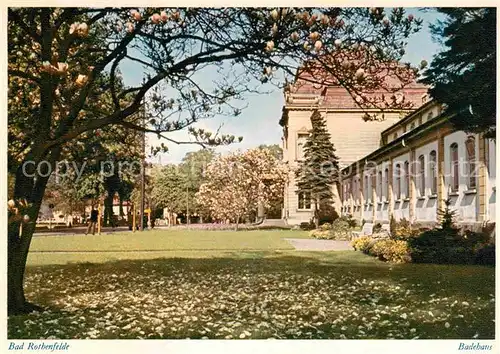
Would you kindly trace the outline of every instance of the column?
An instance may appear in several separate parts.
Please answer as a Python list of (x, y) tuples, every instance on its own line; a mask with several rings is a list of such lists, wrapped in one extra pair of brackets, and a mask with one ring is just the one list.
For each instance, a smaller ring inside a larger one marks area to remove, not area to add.
[(415, 222), (416, 218), (416, 193), (415, 178), (416, 168), (415, 164), (416, 156), (415, 158), (416, 153), (413, 147), (410, 151), (410, 166), (409, 170), (410, 174), (409, 183), (410, 183), (409, 190), (409, 199), (410, 197), (409, 206), (409, 217), (410, 223)]
[(387, 199), (389, 203), (388, 208), (388, 217), (390, 222), (394, 212), (394, 205), (393, 184), (393, 161), (392, 156), (389, 161), (389, 167), (388, 165), (389, 171), (389, 175), (386, 177), (389, 179), (387, 195)]
[(377, 203), (377, 197), (376, 188), (377, 182), (376, 180), (377, 176), (376, 169), (373, 173), (372, 171), (371, 180), (371, 185), (372, 205), (372, 222), (374, 223), (376, 219), (376, 211), (378, 206)]
[(353, 215), (354, 215), (354, 195), (353, 191), (354, 187), (354, 178), (351, 177), (349, 180), (349, 188), (348, 192), (349, 198), (349, 206), (350, 214)]
[(365, 200), (364, 191), (364, 175), (362, 170), (360, 173), (359, 185), (360, 199), (361, 210), (360, 217), (360, 223), (364, 218), (364, 210), (365, 206), (364, 204)]
[(483, 134), (479, 134), (478, 139), (479, 155), (477, 161), (478, 165), (476, 169), (478, 177), (477, 185), (477, 189), (479, 201), (479, 208), (476, 220), (482, 222), (488, 220), (488, 204), (487, 187), (488, 173), (487, 169), (488, 153), (488, 147), (487, 142), (484, 138)]
[[(437, 176), (438, 180), (437, 189), (437, 210), (444, 209), (445, 205), (444, 202), (447, 197), (446, 193), (446, 189), (444, 173), (444, 158), (445, 154), (444, 137), (441, 130), (438, 133), (438, 142), (437, 161), (438, 167)], [(438, 218), (439, 220), (439, 215)]]

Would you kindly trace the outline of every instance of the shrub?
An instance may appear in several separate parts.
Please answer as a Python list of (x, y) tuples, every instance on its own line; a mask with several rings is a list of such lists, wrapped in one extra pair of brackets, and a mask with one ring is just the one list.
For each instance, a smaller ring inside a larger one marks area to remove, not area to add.
[(414, 237), (418, 236), (420, 233), (418, 229), (412, 228), (410, 223), (407, 219), (403, 218), (398, 222), (391, 216), (390, 229), (390, 235), (391, 239), (396, 240), (407, 240)]
[(309, 233), (309, 236), (314, 238), (321, 239), (345, 240), (349, 240), (351, 235), (350, 227), (346, 221), (338, 217), (332, 224), (326, 223), (321, 225), (319, 229), (313, 230)]
[(490, 239), (494, 240), (495, 227), (495, 223), (494, 222), (492, 223), (485, 223), (482, 227), (482, 232), (488, 235)]
[(476, 249), (474, 262), (475, 264), (484, 265), (490, 265), (494, 266), (496, 257), (495, 256), (495, 244), (493, 243), (489, 243), (487, 244), (481, 245)]
[(371, 238), (367, 236), (363, 236), (356, 239), (351, 242), (351, 246), (356, 250), (359, 251), (363, 251), (366, 247), (371, 241)]
[(391, 215), (390, 224), (390, 231), (391, 235), (394, 235), (396, 232), (397, 223), (396, 220), (393, 215)]
[(397, 263), (407, 263), (411, 262), (410, 250), (406, 241), (396, 240), (387, 240), (390, 244), (384, 255), (385, 259), (390, 262)]
[(377, 257), (382, 260), (385, 260), (383, 259), (383, 255), (385, 248), (388, 246), (386, 245), (388, 240), (379, 240), (381, 241), (376, 241), (373, 245), (368, 251), (369, 254), (373, 256)]
[(339, 218), (338, 217), (331, 225), (330, 234), (330, 238), (336, 240), (349, 240), (351, 236), (351, 232), (349, 224), (345, 219)]
[(325, 223), (320, 226), (320, 230), (324, 231), (331, 230), (332, 226), (333, 225), (329, 223)]
[(485, 244), (489, 242), (490, 238), (490, 236), (483, 232), (475, 232), (468, 230), (466, 230), (461, 238), (457, 240), (465, 247), (473, 247), (479, 244)]
[(438, 213), (442, 217), (440, 227), (423, 232), (417, 237), (408, 240), (411, 257), (416, 263), (464, 264), (487, 264), (495, 257), (494, 252), (494, 247), (489, 247), (488, 245), (491, 239), (487, 232), (475, 232), (468, 230), (461, 233), (454, 223), (455, 212), (449, 208), (450, 204), (449, 199), (445, 203), (445, 208)]
[(333, 207), (333, 206), (326, 204), (321, 204), (318, 211), (319, 225), (321, 225), (325, 223), (333, 223), (336, 219), (340, 218), (338, 214)]
[(384, 239), (386, 240), (378, 240), (369, 251), (370, 255), (377, 257), (381, 260), (390, 262), (395, 263), (406, 263), (411, 261), (411, 260), (407, 243), (408, 242), (397, 240)]
[(354, 219), (353, 218), (351, 214), (349, 214), (341, 217), (339, 218), (347, 222), (350, 228), (355, 228), (357, 225), (357, 221)]
[(328, 239), (330, 238), (330, 234), (329, 230), (326, 230), (316, 229), (309, 232), (309, 236), (313, 238), (320, 239)]
[(372, 249), (374, 246), (374, 245), (379, 241), (370, 237), (370, 239), (368, 243), (366, 244), (362, 250), (363, 253), (368, 254), (372, 254)]
[(372, 233), (377, 233), (381, 231), (382, 229), (382, 225), (380, 223), (376, 223), (373, 227), (372, 229)]
[(300, 225), (300, 229), (307, 231), (309, 230), (313, 230), (315, 227), (315, 226), (314, 222), (309, 221), (311, 222), (302, 222)]
[(407, 242), (404, 241), (387, 239), (375, 240), (369, 237), (362, 237), (353, 241), (351, 244), (355, 250), (361, 251), (372, 256), (379, 258), (380, 260), (395, 263), (406, 263), (411, 261), (411, 259)]

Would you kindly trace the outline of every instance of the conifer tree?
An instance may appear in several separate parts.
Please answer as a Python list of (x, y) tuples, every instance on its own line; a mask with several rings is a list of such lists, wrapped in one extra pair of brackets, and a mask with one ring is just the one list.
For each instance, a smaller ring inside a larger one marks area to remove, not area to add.
[(319, 217), (321, 209), (330, 207), (333, 202), (333, 193), (332, 188), (339, 176), (339, 171), (338, 158), (335, 153), (335, 149), (331, 140), (331, 136), (327, 129), (325, 120), (321, 115), (318, 110), (315, 110), (311, 117), (312, 128), (304, 146), (304, 159), (300, 164), (296, 174), (296, 182), (298, 189), (297, 193), (303, 193), (311, 196), (311, 202), (314, 207), (314, 220), (317, 229), (319, 226)]
[(495, 139), (496, 133), (496, 42), (496, 8), (438, 8), (438, 12), (446, 16), (444, 21), (440, 21), (431, 28), (434, 38), (443, 44), (444, 50), (433, 58), (430, 67), (424, 74), (422, 82), (431, 86), (429, 91), (432, 98), (447, 105), (444, 114), (451, 115), (450, 121), (457, 129), (473, 133), (484, 133), (485, 137)]

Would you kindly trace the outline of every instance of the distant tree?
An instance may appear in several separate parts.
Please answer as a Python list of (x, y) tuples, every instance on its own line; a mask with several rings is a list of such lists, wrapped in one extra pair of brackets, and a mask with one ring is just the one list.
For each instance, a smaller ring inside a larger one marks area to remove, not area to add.
[(269, 208), (270, 202), (278, 197), (282, 197), (284, 185), (287, 177), (287, 170), (285, 165), (273, 156), (269, 149), (252, 149), (247, 151), (233, 153), (215, 158), (208, 166), (205, 176), (206, 180), (201, 186), (197, 195), (198, 203), (202, 204), (207, 206), (215, 219), (222, 220), (230, 220), (236, 223), (236, 229), (242, 218), (256, 212), (259, 204)]
[(452, 115), (451, 122), (458, 129), (475, 133), (484, 133), (487, 138), (495, 138), (496, 130), (496, 29), (496, 8), (438, 8), (438, 11), (446, 16), (445, 20), (431, 26), (432, 34), (447, 48), (434, 57), (429, 68), (425, 71), (422, 82), (431, 85), (430, 92), (431, 97), (442, 103), (446, 104), (445, 114)]
[(277, 144), (267, 145), (263, 144), (258, 146), (259, 149), (266, 149), (270, 151), (276, 159), (281, 160), (283, 159), (283, 149)]
[(75, 184), (68, 179), (62, 179), (58, 181), (52, 176), (49, 180), (44, 198), (44, 204), (54, 204), (54, 209), (66, 214), (71, 214), (75, 212), (84, 212), (85, 201), (79, 196), (79, 191)]
[[(270, 201), (269, 206), (266, 211), (266, 217), (273, 218), (280, 218), (283, 207), (284, 200), (282, 195), (281, 195)], [(277, 160), (282, 161), (283, 159), (283, 150), (278, 144), (268, 145), (263, 144), (258, 146), (259, 149), (268, 149)]]
[(185, 205), (185, 177), (180, 171), (178, 165), (170, 164), (165, 166), (157, 167), (151, 175), (150, 188), (150, 196), (153, 203), (162, 208), (168, 208), (171, 212), (180, 213)]
[(191, 214), (195, 213), (200, 215), (202, 219), (210, 213), (204, 205), (197, 202), (196, 194), (205, 180), (205, 172), (209, 164), (215, 158), (215, 152), (211, 149), (202, 149), (197, 151), (187, 153), (179, 166), (179, 170), (185, 180), (185, 190), (182, 195), (184, 200), (182, 211)]
[(326, 127), (325, 120), (316, 109), (311, 117), (312, 128), (304, 146), (304, 159), (299, 163), (299, 167), (296, 171), (296, 183), (298, 188), (297, 193), (303, 193), (311, 196), (311, 201), (314, 206), (314, 219), (316, 227), (318, 229), (320, 219), (321, 209), (330, 209), (333, 202), (333, 193), (332, 189), (339, 176), (339, 171), (338, 158), (335, 154), (335, 150), (331, 140), (331, 136)]

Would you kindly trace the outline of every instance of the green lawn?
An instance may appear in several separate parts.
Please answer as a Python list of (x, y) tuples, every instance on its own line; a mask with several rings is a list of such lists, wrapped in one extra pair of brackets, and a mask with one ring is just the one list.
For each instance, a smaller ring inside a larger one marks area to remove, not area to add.
[(28, 265), (64, 264), (74, 262), (102, 262), (126, 259), (147, 259), (163, 257), (179, 257), (200, 258), (229, 255), (235, 253), (268, 251), (293, 250), (293, 247), (283, 238), (309, 238), (307, 232), (301, 231), (262, 230), (248, 231), (204, 231), (176, 229), (172, 230), (156, 230), (141, 232), (135, 232), (113, 233), (97, 235), (49, 236), (38, 236), (33, 238), (28, 259)]
[[(101, 249), (111, 252), (32, 254), (26, 277), (27, 299), (46, 307), (46, 312), (8, 318), (8, 333), (9, 338), (241, 338), (327, 338), (331, 339), (406, 338), (494, 339), (494, 268), (470, 266), (416, 265), (393, 265), (380, 262), (359, 252), (300, 252), (292, 250), (282, 238), (302, 234), (289, 231), (209, 232), (157, 231), (142, 234), (48, 237), (34, 238), (33, 250), (73, 250), (77, 247), (95, 251)], [(59, 262), (68, 261), (81, 262), (73, 264), (33, 265), (49, 263), (49, 256)], [(139, 258), (105, 262), (110, 253), (118, 257)], [(143, 252), (152, 248), (159, 252)], [(113, 252), (119, 249), (131, 252)], [(134, 247), (143, 251), (134, 252)], [(173, 251), (164, 251), (169, 246)]]

